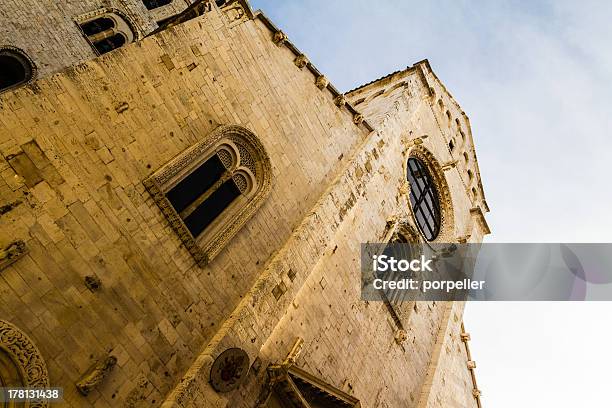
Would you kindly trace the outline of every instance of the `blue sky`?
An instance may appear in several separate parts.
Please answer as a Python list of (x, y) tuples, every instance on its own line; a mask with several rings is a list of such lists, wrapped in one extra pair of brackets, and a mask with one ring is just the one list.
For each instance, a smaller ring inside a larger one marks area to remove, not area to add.
[[(390, 0), (282, 1), (252, 0), (252, 7), (261, 8), (338, 88), (344, 91), (426, 58), (471, 119), (485, 193), (492, 212), (486, 216), (493, 232), (488, 242), (612, 242), (612, 200), (610, 151), (612, 147), (612, 2), (587, 0), (579, 1), (410, 1)], [(609, 315), (612, 303), (582, 304), (538, 303), (468, 304), (465, 320), (473, 335), (473, 350), (479, 364), (477, 372), (485, 407), (609, 407), (605, 392), (606, 366), (612, 366), (612, 355), (602, 339), (612, 338)]]

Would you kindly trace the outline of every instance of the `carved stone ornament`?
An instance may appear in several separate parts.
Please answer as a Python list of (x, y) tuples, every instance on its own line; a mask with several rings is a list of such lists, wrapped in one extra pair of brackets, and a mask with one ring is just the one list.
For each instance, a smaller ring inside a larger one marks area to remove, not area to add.
[(343, 94), (339, 94), (334, 100), (335, 105), (339, 107), (343, 107), (346, 103), (346, 99), (344, 95)]
[(94, 363), (90, 368), (81, 378), (76, 384), (77, 389), (82, 395), (87, 396), (92, 389), (102, 382), (112, 369), (113, 369), (117, 362), (117, 358), (111, 355), (110, 355)]
[(308, 64), (309, 61), (305, 54), (299, 54), (294, 60), (295, 65), (300, 69), (304, 67)]
[(328, 86), (329, 82), (329, 80), (323, 75), (321, 75), (316, 78), (315, 86), (316, 85), (320, 90), (324, 89)]
[[(45, 363), (40, 352), (30, 338), (14, 325), (4, 320), (0, 320), (0, 348), (10, 359), (12, 364), (16, 366), (20, 374), (21, 380), (21, 384), (15, 386), (34, 388), (49, 388), (49, 377)], [(29, 404), (29, 408), (44, 408), (48, 407), (47, 401), (37, 401)]]
[[(249, 130), (240, 126), (232, 125), (219, 126), (202, 140), (179, 154), (173, 159), (142, 182), (186, 247), (199, 265), (203, 266), (213, 259), (255, 213), (272, 189), (272, 169), (270, 159), (258, 138)], [(248, 157), (248, 163), (244, 163), (255, 176), (257, 186), (255, 191), (247, 197), (246, 201), (229, 217), (223, 218), (218, 228), (211, 232), (205, 231), (196, 238), (192, 235), (170, 202), (165, 195), (172, 186), (172, 182), (188, 173), (189, 167), (193, 168), (194, 163), (202, 162), (213, 149), (223, 141), (227, 141), (235, 144), (243, 157)]]
[(17, 240), (12, 242), (5, 247), (0, 249), (0, 270), (6, 267), (15, 262), (22, 257), (27, 253), (27, 248), (25, 242), (22, 240)]
[(222, 11), (224, 12), (229, 21), (233, 23), (243, 21), (247, 19), (247, 15), (243, 6), (237, 1), (233, 1), (231, 2), (227, 2), (225, 5), (221, 6)]
[(250, 364), (248, 354), (243, 350), (239, 348), (229, 348), (221, 353), (216, 359), (211, 367), (210, 376), (210, 381), (213, 388), (219, 392), (228, 392), (238, 388), (245, 379), (249, 369)]
[(364, 119), (362, 114), (361, 113), (357, 113), (353, 115), (353, 122), (357, 125), (361, 124), (362, 123)]
[(276, 31), (273, 36), (273, 42), (278, 46), (283, 45), (288, 39), (287, 35), (282, 31), (278, 30), (280, 31)]

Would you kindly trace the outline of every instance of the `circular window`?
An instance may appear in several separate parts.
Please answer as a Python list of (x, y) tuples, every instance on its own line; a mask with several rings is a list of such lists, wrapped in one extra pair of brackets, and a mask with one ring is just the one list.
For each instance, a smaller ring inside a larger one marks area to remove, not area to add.
[(34, 70), (33, 66), (28, 57), (24, 54), (14, 49), (0, 49), (0, 92), (20, 85), (28, 82), (32, 78)]
[(441, 213), (438, 193), (430, 173), (424, 163), (420, 160), (416, 158), (409, 158), (407, 164), (407, 176), (410, 187), (410, 201), (417, 224), (424, 237), (429, 241), (434, 240), (438, 235), (440, 231), (441, 219)]

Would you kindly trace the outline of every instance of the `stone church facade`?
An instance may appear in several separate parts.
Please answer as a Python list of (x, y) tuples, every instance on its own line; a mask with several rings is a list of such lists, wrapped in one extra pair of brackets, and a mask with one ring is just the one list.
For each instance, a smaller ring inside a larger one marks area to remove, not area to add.
[[(127, 407), (481, 407), (461, 302), (368, 302), (360, 300), (360, 243), (400, 239), (411, 242), (480, 242), (489, 231), (485, 218), (487, 209), (468, 118), (425, 60), (342, 94), (265, 15), (242, 1), (93, 0), (46, 3), (30, 0), (8, 0), (0, 8), (0, 386), (63, 387), (63, 403), (33, 403), (28, 406)], [(426, 216), (415, 206), (410, 159), (428, 176), (433, 212)]]

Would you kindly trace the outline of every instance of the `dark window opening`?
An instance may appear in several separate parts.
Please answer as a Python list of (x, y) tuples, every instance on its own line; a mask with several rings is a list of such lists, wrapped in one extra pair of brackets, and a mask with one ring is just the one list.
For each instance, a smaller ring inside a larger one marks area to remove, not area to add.
[(121, 34), (118, 33), (99, 41), (93, 43), (94, 46), (99, 53), (99, 54), (103, 54), (109, 52), (122, 46), (126, 44), (126, 38)]
[(201, 233), (242, 193), (231, 178), (226, 181), (216, 190), (189, 215), (184, 220), (185, 224), (195, 238)]
[(448, 145), (449, 146), (449, 150), (452, 152), (454, 148), (454, 142), (451, 140)]
[(102, 17), (97, 19), (87, 22), (81, 25), (82, 30), (86, 36), (91, 36), (113, 28), (115, 27), (115, 22), (110, 18), (106, 17)]
[(215, 154), (180, 182), (167, 193), (167, 197), (173, 206), (175, 210), (179, 213), (185, 209), (199, 197), (214, 185), (221, 177), (225, 171), (225, 168), (217, 155)]
[(164, 6), (169, 4), (173, 1), (171, 0), (143, 0), (143, 2), (145, 6), (148, 10), (150, 10)]
[(29, 81), (32, 77), (32, 68), (28, 60), (24, 57), (12, 51), (0, 51), (0, 91), (14, 87)]
[(296, 376), (290, 376), (302, 396), (308, 403), (309, 406), (313, 408), (346, 408), (352, 406), (322, 391), (317, 387), (302, 379)]
[(411, 186), (410, 199), (413, 211), (419, 228), (428, 241), (434, 240), (439, 234), (441, 222), (441, 213), (438, 195), (437, 191), (428, 170), (422, 162), (415, 158), (408, 159), (408, 180)]

